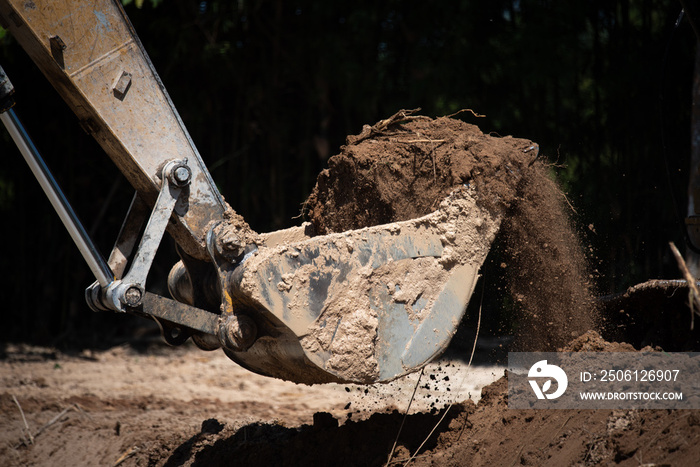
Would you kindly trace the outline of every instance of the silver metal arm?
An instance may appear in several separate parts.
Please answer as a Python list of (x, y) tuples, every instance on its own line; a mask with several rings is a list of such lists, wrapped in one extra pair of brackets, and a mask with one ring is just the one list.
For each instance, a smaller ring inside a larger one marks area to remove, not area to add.
[[(82, 127), (94, 137), (148, 206), (153, 208), (160, 189), (159, 177), (163, 166), (170, 160), (187, 160), (191, 173), (191, 188), (182, 202), (190, 207), (184, 212), (175, 211), (173, 222), (168, 224), (168, 231), (181, 248), (191, 256), (204, 261), (208, 260), (205, 239), (210, 223), (223, 220), (232, 212), (221, 196), (139, 39), (118, 0), (77, 0), (27, 3), (23, 0), (0, 0), (0, 21), (24, 49), (77, 116)], [(197, 77), (190, 77), (194, 87)]]
[(0, 114), (0, 118), (32, 171), (60, 218), (101, 287), (107, 287), (114, 279), (114, 275), (106, 262), (91, 240), (30, 138), (13, 110), (10, 109)]

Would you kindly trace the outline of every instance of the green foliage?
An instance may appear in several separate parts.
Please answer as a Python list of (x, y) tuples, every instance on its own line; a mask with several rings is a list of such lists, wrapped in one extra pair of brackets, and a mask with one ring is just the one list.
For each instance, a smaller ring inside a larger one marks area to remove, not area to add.
[[(0, 27), (0, 50), (2, 50), (14, 43), (14, 40), (9, 31), (9, 30)], [(4, 53), (3, 56), (4, 58)]]
[(10, 209), (14, 202), (15, 192), (15, 185), (13, 180), (0, 177), (0, 212), (6, 211)]
[[(135, 7), (139, 9), (143, 8), (144, 2), (144, 0), (121, 0), (121, 2), (123, 6), (127, 6), (133, 3)], [(149, 2), (152, 7), (155, 8), (164, 0), (150, 0)]]

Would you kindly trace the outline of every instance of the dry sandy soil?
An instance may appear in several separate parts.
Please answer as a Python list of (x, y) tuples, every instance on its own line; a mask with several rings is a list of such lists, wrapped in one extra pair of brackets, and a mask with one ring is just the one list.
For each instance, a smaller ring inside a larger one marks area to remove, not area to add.
[[(218, 351), (206, 353), (191, 346), (176, 348), (153, 346), (145, 353), (123, 346), (104, 351), (67, 354), (44, 348), (7, 345), (0, 366), (0, 457), (2, 465), (129, 465), (386, 465), (396, 441), (391, 465), (404, 465), (417, 453), (410, 465), (696, 465), (700, 455), (700, 415), (696, 411), (518, 410), (507, 409), (507, 381), (502, 367), (481, 364), (470, 368), (459, 360), (444, 359), (429, 366), (421, 377), (409, 415), (403, 419), (419, 375), (413, 375), (388, 385), (376, 386), (329, 385), (305, 386), (258, 376), (237, 366)], [(631, 345), (608, 344), (592, 333), (578, 339), (575, 350), (631, 350)], [(445, 415), (444, 407), (456, 401)]]
[[(397, 435), (400, 418), (395, 411), (405, 412), (419, 376), (414, 374), (387, 385), (361, 386), (332, 384), (311, 386), (301, 385), (256, 375), (231, 362), (221, 351), (204, 352), (191, 345), (175, 348), (154, 344), (141, 353), (128, 346), (119, 346), (106, 351), (69, 354), (50, 349), (22, 346), (6, 346), (0, 366), (0, 457), (2, 465), (116, 465), (153, 465), (228, 464), (264, 465), (325, 463), (323, 456), (337, 449), (348, 429), (353, 427), (358, 442), (370, 448), (372, 455), (351, 452), (357, 444), (349, 442), (346, 463), (360, 465), (374, 464), (389, 455), (385, 445)], [(505, 371), (499, 366), (481, 365), (468, 369), (462, 361), (442, 359), (426, 368), (410, 409), (409, 424), (422, 426), (426, 437), (435, 422), (437, 409), (456, 399), (478, 398), (482, 387), (501, 377)], [(310, 436), (324, 436), (324, 448), (311, 441), (308, 454), (299, 454), (300, 447), (284, 448)]]

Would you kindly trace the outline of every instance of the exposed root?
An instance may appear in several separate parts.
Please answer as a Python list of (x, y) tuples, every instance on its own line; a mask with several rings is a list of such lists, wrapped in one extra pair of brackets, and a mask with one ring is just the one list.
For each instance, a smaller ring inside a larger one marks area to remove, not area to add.
[(486, 117), (486, 115), (482, 115), (478, 113), (471, 109), (466, 109), (466, 108), (458, 111), (452, 114), (445, 116), (449, 118), (454, 117), (464, 112), (468, 112), (472, 113), (474, 117), (481, 118)]

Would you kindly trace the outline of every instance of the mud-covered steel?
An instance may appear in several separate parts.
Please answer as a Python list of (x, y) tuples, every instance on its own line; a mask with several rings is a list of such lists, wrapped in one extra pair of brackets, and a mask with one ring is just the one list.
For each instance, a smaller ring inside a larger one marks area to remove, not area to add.
[(8, 110), (13, 107), (15, 103), (14, 98), (14, 88), (11, 82), (2, 67), (0, 65), (0, 114)]
[(135, 256), (123, 281), (127, 283), (134, 283), (145, 287), (146, 278), (171, 216), (179, 197), (185, 190), (171, 181), (171, 172), (182, 166), (179, 161), (170, 163), (162, 170), (162, 184), (159, 194), (137, 250)]
[[(379, 338), (387, 338), (388, 333), (397, 337), (384, 343), (370, 337), (371, 329), (366, 329), (368, 339), (377, 341), (375, 355), (378, 360), (378, 372), (371, 375), (358, 375), (356, 379), (335, 371), (328, 363), (333, 353), (324, 348), (312, 352), (299, 343), (315, 323), (323, 320), (323, 311), (338, 305), (338, 301), (359, 298), (344, 296), (343, 285), (368, 280), (374, 272), (391, 264), (411, 263), (420, 258), (440, 259), (444, 249), (437, 231), (416, 236), (415, 231), (381, 227), (314, 238), (298, 244), (292, 244), (283, 251), (261, 251), (266, 259), (258, 260), (251, 270), (245, 262), (231, 275), (232, 298), (240, 309), (253, 308), (256, 316), (265, 316), (274, 328), (270, 333), (276, 335), (274, 340), (261, 339), (245, 352), (224, 351), (235, 361), (253, 371), (302, 383), (342, 382), (369, 383), (389, 381), (429, 361), (444, 348), (454, 330), (453, 319), (436, 342), (427, 342), (422, 345), (421, 360), (412, 357), (412, 367), (402, 365), (402, 356), (416, 333), (415, 324), (409, 323), (406, 327), (396, 326), (399, 320), (407, 320), (404, 305), (394, 302), (387, 292), (387, 283), (379, 283), (368, 289), (374, 303), (379, 303), (382, 310), (377, 314)], [(456, 314), (461, 317), (467, 300), (459, 303), (450, 303), (441, 311), (453, 318)], [(307, 271), (308, 280), (292, 285), (290, 277), (301, 271)], [(344, 258), (342, 254), (350, 246), (350, 255)], [(307, 306), (299, 306), (299, 298)], [(468, 277), (470, 283), (475, 281), (475, 277)], [(476, 276), (478, 265), (471, 275)]]
[(0, 114), (0, 118), (8, 130), (11, 136), (60, 218), (101, 287), (106, 287), (114, 280), (114, 276), (106, 262), (91, 240), (42, 158), (12, 109)]
[[(428, 317), (417, 324), (405, 313), (403, 304), (394, 302), (388, 294), (386, 289), (378, 289), (373, 308), (377, 314), (379, 322), (377, 338), (377, 352), (379, 363), (379, 381), (387, 381), (405, 373), (407, 368), (418, 368), (437, 354), (445, 350), (451, 339), (461, 318), (461, 314), (473, 293), (478, 277), (479, 265), (467, 264), (453, 268), (451, 275), (439, 293)], [(414, 306), (418, 308), (427, 306), (426, 302), (417, 302)]]
[(115, 278), (121, 279), (125, 272), (128, 260), (137, 244), (141, 230), (148, 218), (150, 213), (150, 209), (136, 193), (133, 198), (126, 217), (123, 223), (113, 248), (108, 259), (108, 263), (115, 275)]
[(184, 327), (188, 329), (210, 335), (217, 335), (219, 327), (219, 315), (194, 307), (148, 292), (146, 292), (143, 301), (143, 309), (147, 311), (146, 314), (150, 315), (178, 326)]
[(191, 188), (184, 203), (188, 205), (186, 212), (176, 212), (176, 222), (167, 229), (182, 248), (191, 256), (203, 260), (207, 259), (204, 241), (209, 221), (222, 219), (227, 206), (215, 186), (192, 141), (119, 2), (112, 0), (30, 1), (20, 0), (0, 0), (0, 23), (6, 26), (77, 116), (83, 127), (94, 136), (129, 181), (150, 206), (154, 205), (160, 187), (159, 174), (165, 162), (170, 159), (187, 160), (191, 171)]
[(459, 192), (447, 198), (436, 212), (418, 219), (262, 247), (243, 260), (235, 270), (228, 274), (225, 289), (229, 291), (233, 309), (255, 319), (259, 331), (256, 342), (244, 352), (223, 349), (234, 361), (255, 372), (301, 383), (346, 382), (366, 384), (389, 381), (420, 368), (445, 350), (460, 323), (478, 278), (478, 274), (500, 223), (500, 217), (479, 208), (470, 193)]
[[(320, 315), (327, 301), (332, 298), (332, 284), (342, 283), (364, 270), (368, 273), (391, 262), (424, 257), (439, 258), (444, 251), (438, 234), (426, 235), (419, 239), (415, 235), (398, 233), (383, 229), (373, 229), (355, 235), (349, 261), (339, 260), (342, 250), (347, 249), (346, 241), (350, 239), (349, 233), (342, 239), (320, 237), (276, 254), (256, 268), (256, 274), (250, 276), (249, 282), (265, 308), (284, 320), (295, 333), (302, 335), (306, 330)], [(306, 287), (290, 293), (292, 286), (287, 277), (304, 268), (308, 269), (309, 280), (305, 283)], [(292, 300), (298, 299), (301, 295), (308, 306), (300, 309), (292, 305)], [(242, 278), (246, 267), (245, 263), (235, 276)]]

